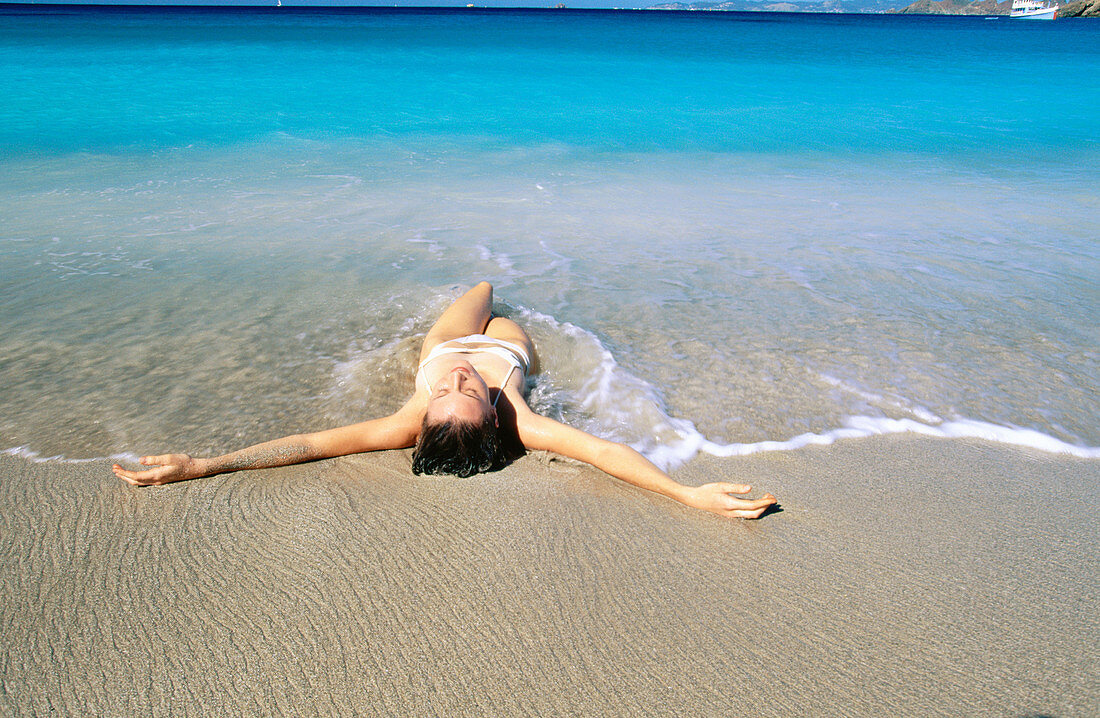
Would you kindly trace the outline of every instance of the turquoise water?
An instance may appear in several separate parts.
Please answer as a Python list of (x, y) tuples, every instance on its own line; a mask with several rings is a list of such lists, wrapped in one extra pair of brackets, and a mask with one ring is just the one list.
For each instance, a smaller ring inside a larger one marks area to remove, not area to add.
[(410, 385), (415, 339), (459, 286), (485, 277), (497, 284), (500, 308), (529, 322), (548, 368), (532, 389), (538, 409), (637, 445), (670, 466), (701, 450), (730, 455), (903, 430), (991, 439), (1090, 456), (1100, 441), (1096, 390), (1100, 212), (1100, 24), (1081, 20), (1026, 25), (1005, 19), (712, 13), (345, 9), (44, 8), (0, 6), (0, 365), (0, 445), (29, 456), (78, 458), (173, 448), (200, 452), (357, 419), (395, 408)]
[(16, 152), (110, 151), (249, 141), (279, 133), (323, 139), (391, 137), (473, 146), (558, 142), (595, 151), (817, 152), (960, 152), (995, 158), (1096, 151), (1095, 111), (1100, 104), (1096, 24), (1066, 21), (1037, 28), (982, 18), (938, 18), (598, 12), (223, 9), (154, 11), (118, 9), (5, 12), (0, 143)]

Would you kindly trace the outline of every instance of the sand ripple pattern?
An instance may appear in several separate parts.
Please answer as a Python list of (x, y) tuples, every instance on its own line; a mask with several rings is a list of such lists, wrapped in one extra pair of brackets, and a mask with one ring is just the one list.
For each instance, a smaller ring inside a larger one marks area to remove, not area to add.
[[(1097, 528), (1088, 518), (1100, 484), (1096, 462), (1008, 450), (992, 444), (956, 444), (898, 437), (727, 461), (705, 459), (682, 480), (698, 483), (731, 470), (784, 496), (785, 510), (763, 522), (731, 522), (694, 512), (567, 462), (533, 455), (498, 473), (471, 480), (412, 477), (406, 452), (355, 457), (288, 469), (245, 473), (144, 490), (120, 485), (103, 464), (62, 465), (0, 456), (0, 715), (439, 715), (951, 715), (985, 713), (1088, 715), (1097, 709), (1096, 662)], [(1023, 479), (1030, 470), (1063, 487), (1058, 507), (1030, 497)], [(950, 482), (963, 502), (928, 500)]]

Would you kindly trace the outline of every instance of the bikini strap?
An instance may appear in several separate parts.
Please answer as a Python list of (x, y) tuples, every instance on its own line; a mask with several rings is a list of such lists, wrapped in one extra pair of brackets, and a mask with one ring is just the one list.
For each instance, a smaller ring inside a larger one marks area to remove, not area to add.
[(498, 393), (492, 404), (494, 410), (500, 397), (504, 392), (504, 390), (512, 374), (517, 367), (513, 364), (505, 378), (501, 384), (501, 386), (498, 391)]

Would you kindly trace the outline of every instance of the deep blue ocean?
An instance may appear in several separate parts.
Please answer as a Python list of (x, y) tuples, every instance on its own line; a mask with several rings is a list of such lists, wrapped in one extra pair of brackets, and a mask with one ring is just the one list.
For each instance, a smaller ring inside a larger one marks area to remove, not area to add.
[(696, 12), (345, 8), (192, 8), (0, 6), (0, 385), (0, 445), (28, 456), (104, 456), (164, 445), (213, 449), (377, 414), (399, 403), (408, 379), (391, 359), (459, 287), (485, 277), (496, 283), (503, 310), (527, 319), (550, 368), (531, 395), (539, 409), (639, 446), (670, 466), (701, 450), (736, 453), (899, 431), (989, 439), (1087, 455), (1100, 443), (1097, 353), (1100, 306), (1100, 21), (1023, 23), (1004, 18)]
[(559, 143), (595, 151), (677, 151), (787, 153), (908, 152), (1028, 158), (1095, 152), (1100, 88), (1100, 26), (1090, 22), (1019, 23), (1004, 18), (665, 12), (409, 9), (5, 7), (2, 14), (0, 141), (6, 152), (39, 153), (173, 148), (198, 143), (222, 144), (263, 139), (279, 132), (309, 138), (398, 138), (475, 147)]

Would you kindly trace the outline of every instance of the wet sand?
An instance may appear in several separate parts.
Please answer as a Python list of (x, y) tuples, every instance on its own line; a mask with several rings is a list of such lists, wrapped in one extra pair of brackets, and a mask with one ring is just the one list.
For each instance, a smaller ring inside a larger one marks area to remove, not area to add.
[(782, 510), (756, 522), (730, 521), (691, 510), (570, 463), (532, 455), (495, 474), (467, 480), (412, 477), (406, 451), (346, 458), (292, 468), (235, 474), (157, 488), (137, 489), (118, 483), (104, 463), (69, 465), (0, 457), (1, 715), (67, 715), (940, 715), (1085, 716), (1100, 713), (1098, 674), (1100, 559), (1100, 461), (1059, 457), (977, 441), (948, 441), (898, 435), (737, 459), (698, 459), (674, 475), (686, 484), (738, 477), (780, 496)]

